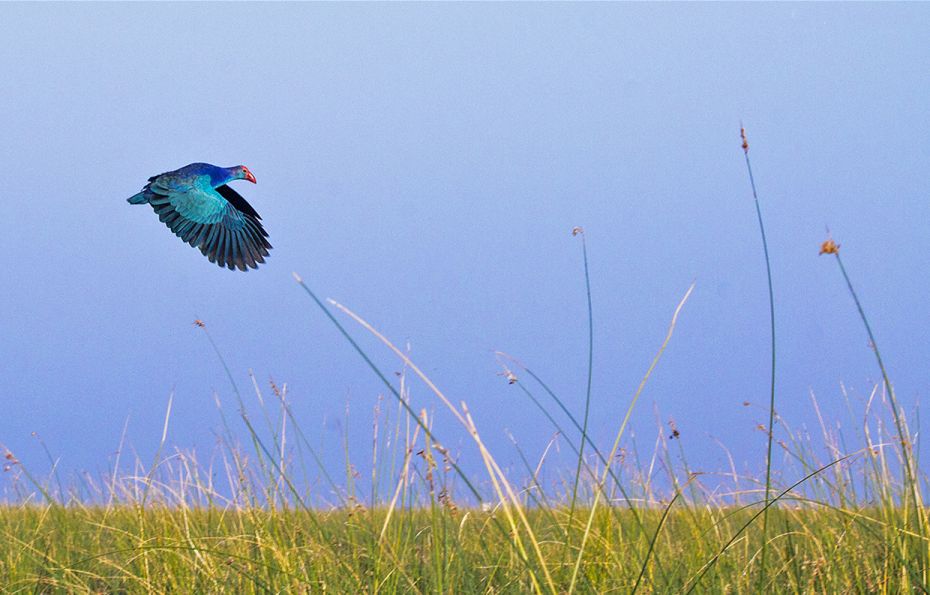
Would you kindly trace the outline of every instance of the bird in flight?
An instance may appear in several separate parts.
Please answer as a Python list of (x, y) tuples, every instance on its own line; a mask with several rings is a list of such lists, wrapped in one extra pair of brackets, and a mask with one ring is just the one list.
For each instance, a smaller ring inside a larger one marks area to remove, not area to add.
[(261, 217), (247, 201), (227, 184), (235, 180), (247, 180), (256, 184), (256, 178), (247, 167), (242, 165), (227, 168), (205, 163), (192, 163), (177, 170), (163, 173), (149, 178), (142, 191), (126, 200), (131, 204), (150, 204), (163, 223), (183, 241), (198, 249), (211, 261), (222, 267), (244, 271), (264, 262), (272, 247), (267, 239), (268, 235), (261, 223)]

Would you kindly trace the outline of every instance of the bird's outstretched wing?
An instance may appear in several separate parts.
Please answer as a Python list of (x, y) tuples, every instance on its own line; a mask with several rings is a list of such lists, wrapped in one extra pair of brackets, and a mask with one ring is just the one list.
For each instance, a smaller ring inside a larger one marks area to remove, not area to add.
[(182, 182), (157, 179), (149, 186), (152, 193), (149, 201), (161, 221), (165, 223), (174, 234), (193, 247), (197, 247), (212, 262), (232, 270), (236, 268), (244, 271), (248, 268), (256, 268), (269, 254), (270, 244), (257, 212), (235, 191), (224, 185), (214, 189), (209, 183), (209, 178), (205, 176)]

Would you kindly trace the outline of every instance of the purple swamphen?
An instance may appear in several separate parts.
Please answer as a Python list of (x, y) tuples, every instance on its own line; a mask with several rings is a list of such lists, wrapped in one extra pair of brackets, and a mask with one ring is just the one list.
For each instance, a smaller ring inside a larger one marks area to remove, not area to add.
[(226, 183), (242, 179), (255, 183), (256, 179), (247, 167), (242, 165), (226, 168), (204, 163), (193, 163), (174, 171), (167, 172), (151, 177), (141, 192), (126, 200), (131, 204), (150, 204), (159, 218), (176, 235), (191, 246), (199, 248), (208, 259), (221, 267), (245, 271), (264, 262), (272, 247), (267, 239), (268, 235), (260, 223), (261, 218), (251, 205)]

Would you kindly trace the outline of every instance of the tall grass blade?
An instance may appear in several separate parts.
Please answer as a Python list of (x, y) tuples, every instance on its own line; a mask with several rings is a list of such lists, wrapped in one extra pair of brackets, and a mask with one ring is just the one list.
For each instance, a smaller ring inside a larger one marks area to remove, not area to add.
[[(672, 337), (681, 311), (696, 285), (692, 283), (676, 307), (666, 335), (664, 340), (643, 377), (628, 407), (607, 460), (600, 484), (605, 483), (612, 462), (616, 454), (633, 410), (648, 381), (661, 358)], [(568, 591), (570, 595), (574, 590), (584, 554), (587, 541), (599, 502), (601, 491), (597, 490), (595, 494), (575, 563)]]
[(775, 414), (776, 378), (776, 331), (774, 297), (771, 264), (763, 219), (749, 156), (749, 147), (745, 131), (741, 124), (740, 131), (745, 160), (750, 181), (765, 258), (768, 288), (770, 319), (771, 357), (770, 396), (767, 436), (766, 467), (764, 508), (762, 534), (762, 548), (760, 570), (760, 582), (764, 576), (767, 568), (766, 563), (769, 500), (771, 489), (772, 451)]
[(577, 501), (577, 493), (583, 464), (585, 447), (588, 437), (588, 426), (593, 373), (593, 313), (588, 260), (586, 245), (586, 237), (583, 228), (576, 227), (572, 231), (573, 235), (580, 235), (582, 243), (588, 322), (588, 349), (586, 395), (580, 445), (578, 451), (578, 458), (572, 491), (568, 521), (568, 528), (566, 532), (566, 553), (570, 552), (570, 538)]

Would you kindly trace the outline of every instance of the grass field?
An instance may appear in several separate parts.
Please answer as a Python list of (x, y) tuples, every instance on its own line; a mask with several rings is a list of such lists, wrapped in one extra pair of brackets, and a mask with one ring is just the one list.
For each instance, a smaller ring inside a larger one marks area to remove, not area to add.
[[(239, 416), (248, 436), (243, 447), (225, 417), (220, 451), (204, 463), (193, 453), (161, 446), (152, 462), (133, 461), (133, 473), (119, 471), (72, 486), (62, 485), (53, 471), (48, 477), (33, 475), (12, 452), (3, 452), (12, 494), (0, 510), (0, 589), (12, 593), (318, 593), (593, 593), (926, 592), (930, 576), (930, 525), (921, 499), (925, 480), (915, 460), (914, 438), (885, 369), (878, 345), (835, 243), (828, 239), (820, 253), (834, 258), (870, 341), (882, 381), (873, 387), (859, 432), (844, 436), (822, 416), (819, 436), (794, 431), (777, 415), (775, 381), (776, 312), (771, 301), (772, 384), (765, 474), (759, 477), (740, 476), (735, 465), (714, 477), (690, 471), (674, 433), (643, 454), (630, 447), (627, 422), (672, 336), (691, 289), (683, 296), (610, 445), (598, 445), (587, 435), (590, 382), (584, 411), (573, 411), (531, 370), (500, 354), (504, 375), (545, 415), (576, 462), (554, 486), (538, 481), (547, 453), (520, 457), (526, 466), (519, 478), (503, 471), (485, 444), (464, 403), (455, 404), (392, 342), (343, 305), (322, 301), (299, 277), (295, 278), (311, 300), (345, 337), (394, 399), (373, 430), (370, 493), (359, 494), (348, 459), (344, 483), (335, 481), (326, 471), (290, 409), (285, 389), (274, 386), (267, 396), (252, 378), (262, 416)], [(429, 413), (410, 406), (409, 383), (422, 382), (471, 440), (470, 449), (486, 473), (480, 480), (463, 472)], [(405, 372), (389, 378), (356, 342), (352, 332), (372, 334), (397, 356)], [(316, 476), (338, 500), (325, 506), (310, 499), (307, 477)], [(243, 411), (245, 398), (212, 338), (203, 327)], [(778, 473), (794, 483), (777, 484), (772, 473), (773, 450), (788, 462)], [(582, 243), (586, 281), (588, 271), (583, 229), (574, 229)], [(759, 227), (768, 260), (762, 212), (757, 210)], [(588, 286), (589, 331), (594, 331)], [(658, 467), (670, 481), (656, 481)]]
[[(573, 547), (565, 548), (567, 508), (528, 511), (528, 518), (546, 563), (546, 572), (536, 558), (525, 561), (495, 524), (507, 524), (504, 514), (438, 507), (398, 513), (382, 538), (386, 509), (316, 513), (255, 508), (238, 510), (120, 507), (110, 509), (29, 507), (6, 510), (0, 517), (0, 530), (6, 538), (0, 551), (5, 588), (9, 592), (241, 592), (245, 593), (368, 592), (521, 593), (535, 590), (534, 577), (543, 591), (568, 589), (584, 527), (572, 532)], [(637, 520), (630, 511), (599, 511), (594, 520), (576, 590), (580, 592), (629, 592), (638, 585), (641, 592), (756, 592), (760, 541), (757, 532), (749, 531), (735, 541), (699, 583), (696, 576), (752, 516), (748, 509), (698, 507), (675, 510), (666, 518), (644, 574), (640, 576), (651, 540), (662, 520), (663, 510), (641, 511)], [(895, 529), (906, 522), (879, 509), (780, 509), (770, 517), (773, 534), (764, 589), (782, 592), (899, 592), (917, 588), (927, 543)], [(589, 509), (575, 510), (585, 518)]]

